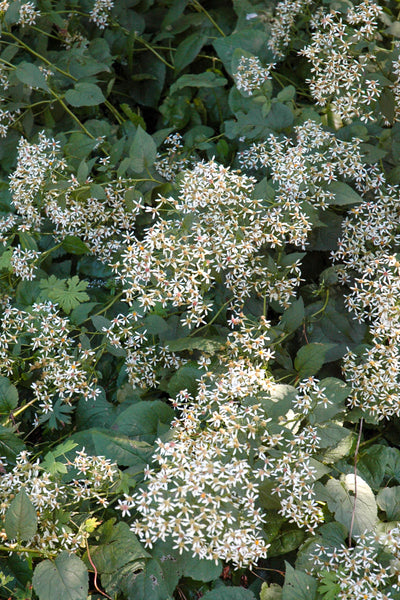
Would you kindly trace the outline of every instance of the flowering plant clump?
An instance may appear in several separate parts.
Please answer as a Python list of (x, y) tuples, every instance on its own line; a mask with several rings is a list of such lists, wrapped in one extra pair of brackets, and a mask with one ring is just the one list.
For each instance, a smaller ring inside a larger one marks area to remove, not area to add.
[[(96, 520), (88, 518), (81, 526), (73, 520), (79, 513), (79, 504), (86, 500), (104, 507), (108, 505), (107, 496), (111, 484), (116, 481), (118, 470), (115, 465), (103, 457), (89, 456), (83, 451), (77, 453), (73, 461), (58, 464), (66, 474), (69, 468), (76, 473), (75, 478), (67, 484), (60, 483), (60, 476), (50, 475), (38, 461), (32, 462), (29, 453), (23, 451), (16, 457), (16, 465), (10, 472), (6, 472), (7, 464), (2, 458), (1, 464), (3, 473), (0, 484), (0, 512), (5, 528), (2, 532), (2, 543), (11, 550), (18, 548), (22, 540), (26, 539), (26, 546), (19, 551), (28, 553), (36, 549), (40, 553), (51, 556), (64, 549), (72, 551), (84, 546), (92, 528), (96, 526)], [(21, 527), (6, 516), (22, 510), (31, 511), (30, 536)], [(65, 513), (65, 506), (69, 506), (69, 513)]]
[(400, 211), (400, 110), (399, 13), (395, 0), (283, 0), (275, 3), (190, 1), (138, 2), (113, 0), (0, 2), (0, 600), (38, 600), (108, 598), (115, 600), (265, 600), (272, 598), (319, 600), (399, 600), (400, 450), (398, 446), (400, 406)]

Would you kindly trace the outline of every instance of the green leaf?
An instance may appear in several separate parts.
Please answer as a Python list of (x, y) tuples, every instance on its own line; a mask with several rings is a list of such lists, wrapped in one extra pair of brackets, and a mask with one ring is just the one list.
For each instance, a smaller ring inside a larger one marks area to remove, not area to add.
[(329, 464), (336, 462), (348, 454), (352, 447), (355, 434), (337, 423), (328, 422), (320, 425), (316, 424), (316, 428), (321, 439), (320, 446), (323, 449), (327, 448), (327, 450), (324, 454), (323, 461)]
[(261, 400), (263, 406), (268, 416), (274, 419), (278, 419), (280, 416), (284, 416), (292, 407), (296, 397), (297, 393), (296, 389), (292, 386), (285, 384), (275, 384)]
[(219, 587), (206, 593), (202, 596), (202, 600), (256, 600), (256, 598), (251, 590), (240, 587), (231, 587), (219, 586)]
[(16, 387), (10, 383), (7, 377), (0, 376), (0, 414), (8, 414), (11, 410), (15, 409), (18, 403), (18, 391)]
[(104, 328), (108, 329), (111, 325), (111, 321), (105, 317), (101, 315), (95, 315), (91, 317), (91, 320), (96, 330), (96, 331), (103, 332), (103, 328)]
[(377, 520), (377, 507), (374, 495), (369, 485), (360, 477), (356, 475), (357, 489), (357, 496), (355, 499), (355, 478), (354, 473), (340, 476), (340, 481), (335, 479), (330, 479), (327, 483), (325, 487), (327, 495), (326, 500), (329, 508), (335, 515), (336, 520), (344, 525), (349, 529), (354, 513), (354, 517), (352, 534), (356, 536), (360, 535), (367, 530), (371, 530), (375, 527)]
[(190, 394), (195, 394), (198, 386), (197, 382), (205, 372), (196, 367), (190, 366), (181, 366), (171, 378), (168, 385), (168, 392), (173, 399), (180, 391), (187, 389)]
[(278, 102), (272, 104), (271, 109), (268, 113), (268, 115), (265, 120), (265, 124), (275, 131), (280, 131), (292, 125), (294, 120), (294, 116), (292, 111), (289, 107), (284, 104)]
[(164, 402), (158, 400), (154, 401), (144, 401), (138, 402), (130, 406), (121, 412), (112, 425), (113, 429), (132, 438), (147, 442), (152, 444), (157, 436), (159, 423), (164, 423), (169, 424), (174, 416), (174, 412), (172, 408)]
[[(198, 581), (211, 581), (218, 578), (222, 569), (222, 565), (208, 560), (199, 560), (193, 557), (190, 552), (177, 553), (170, 539), (165, 542), (157, 541), (152, 552), (152, 558), (146, 561), (142, 572), (133, 576), (128, 571), (123, 579), (120, 575), (118, 587), (128, 598), (134, 600), (170, 600), (181, 577), (185, 576)], [(112, 588), (108, 587), (108, 592), (116, 593), (116, 586)]]
[(277, 95), (277, 99), (281, 102), (287, 102), (294, 99), (296, 95), (296, 89), (293, 85), (289, 85), (282, 89)]
[(338, 582), (340, 575), (337, 573), (330, 571), (321, 571), (320, 576), (322, 575), (318, 589), (319, 593), (323, 595), (324, 600), (336, 600), (339, 596), (341, 589), (340, 585)]
[(205, 88), (212, 88), (224, 86), (228, 83), (225, 77), (220, 76), (213, 72), (205, 72), (198, 74), (186, 74), (182, 76), (171, 86), (170, 91), (171, 95), (177, 91), (186, 87)]
[(72, 107), (95, 106), (101, 104), (106, 100), (100, 88), (95, 84), (83, 82), (79, 82), (75, 84), (74, 89), (68, 89), (65, 95), (65, 99)]
[(44, 76), (37, 66), (31, 63), (23, 61), (17, 65), (15, 72), (16, 77), (23, 83), (33, 88), (37, 88), (42, 89), (48, 91), (49, 89), (48, 85)]
[(175, 53), (174, 58), (174, 65), (177, 72), (181, 71), (183, 69), (193, 61), (199, 53), (201, 49), (208, 39), (208, 36), (204, 35), (201, 35), (197, 32), (186, 37), (178, 46)]
[(44, 560), (35, 568), (32, 581), (34, 589), (40, 600), (54, 600), (59, 597), (65, 600), (86, 600), (88, 592), (88, 572), (86, 567), (82, 561), (75, 555), (65, 551), (56, 557), (55, 561)]
[(302, 571), (293, 568), (289, 563), (285, 561), (286, 569), (285, 579), (282, 596), (282, 600), (313, 600), (316, 598), (317, 584), (316, 580)]
[(88, 285), (87, 281), (80, 280), (76, 275), (68, 280), (64, 279), (57, 279), (56, 275), (51, 275), (48, 280), (42, 279), (39, 283), (41, 289), (45, 296), (51, 300), (59, 304), (65, 313), (69, 314), (72, 310), (81, 303), (90, 299), (87, 293), (84, 291)]
[(374, 489), (378, 489), (382, 483), (387, 469), (388, 462), (390, 459), (390, 453), (392, 449), (380, 444), (374, 444), (361, 454), (357, 463), (357, 470), (359, 475)]
[(330, 203), (330, 204), (342, 206), (354, 204), (363, 202), (363, 198), (356, 192), (347, 184), (343, 182), (337, 181), (333, 181), (327, 188), (328, 191), (334, 193), (335, 197)]
[(76, 325), (80, 325), (87, 320), (88, 316), (95, 306), (99, 306), (97, 302), (86, 302), (81, 304), (74, 308), (70, 316), (70, 321)]
[(26, 449), (25, 445), (21, 439), (14, 433), (12, 429), (4, 426), (0, 425), (0, 456), (4, 456), (9, 464), (15, 464), (15, 461), (17, 454)]
[(36, 510), (25, 491), (23, 487), (11, 502), (5, 514), (5, 519), (4, 523), (7, 536), (9, 540), (14, 539), (21, 541), (29, 541), (35, 534), (37, 530), (37, 519)]
[[(135, 535), (130, 529), (128, 524), (123, 522), (115, 523), (113, 518), (111, 528), (109, 521), (103, 525), (97, 530), (96, 534), (100, 536), (99, 545), (91, 544), (91, 558), (100, 573), (113, 573), (127, 564), (139, 561), (144, 558), (149, 558), (150, 554), (143, 548)], [(141, 561), (140, 565), (143, 566)]]
[(150, 314), (144, 319), (143, 324), (147, 332), (152, 335), (155, 335), (163, 333), (169, 329), (168, 325), (164, 319), (158, 315), (154, 314)]
[(297, 353), (294, 363), (294, 365), (300, 379), (316, 374), (323, 365), (325, 361), (325, 354), (329, 349), (334, 347), (334, 344), (311, 343), (302, 347)]
[(395, 478), (400, 484), (400, 452), (397, 448), (391, 447), (393, 448), (387, 448), (386, 457), (387, 455), (387, 462), (385, 471), (387, 476), (390, 478)]
[(286, 309), (281, 318), (280, 322), (280, 326), (284, 328), (284, 330), (288, 332), (292, 332), (296, 330), (303, 323), (305, 315), (303, 298), (299, 298), (299, 299), (293, 302), (288, 309)]
[(82, 430), (95, 427), (106, 428), (110, 426), (114, 422), (116, 411), (119, 409), (115, 405), (107, 401), (105, 392), (102, 389), (100, 394), (94, 398), (87, 399), (83, 398), (80, 399), (76, 407), (75, 418), (75, 422), (78, 430)]
[(91, 455), (104, 456), (114, 462), (121, 466), (134, 467), (136, 471), (141, 471), (149, 464), (153, 450), (152, 446), (143, 441), (133, 440), (118, 432), (103, 428), (93, 428), (75, 433), (71, 436), (72, 440), (78, 444), (81, 448), (85, 447), (86, 451)]
[(282, 595), (283, 591), (281, 586), (279, 584), (273, 583), (269, 585), (265, 582), (262, 583), (260, 594), (260, 600), (282, 600)]
[(380, 490), (377, 496), (377, 503), (380, 509), (385, 511), (389, 521), (400, 521), (400, 486), (396, 486), (394, 487), (386, 487)]
[(1, 254), (0, 259), (0, 270), (5, 269), (10, 270), (11, 260), (11, 259), (13, 255), (13, 249), (11, 248), (6, 250)]
[(69, 235), (63, 239), (62, 243), (62, 247), (68, 252), (75, 255), (81, 255), (89, 253), (90, 251), (86, 244), (79, 238), (75, 236)]
[(31, 235), (25, 232), (19, 232), (18, 234), (21, 246), (24, 250), (33, 250), (37, 251), (38, 249), (37, 243), (34, 237)]
[(185, 350), (200, 350), (211, 355), (212, 355), (219, 351), (223, 342), (224, 341), (218, 342), (217, 340), (198, 337), (186, 337), (173, 340), (169, 340), (165, 343), (170, 351), (177, 352)]
[(151, 169), (153, 166), (156, 159), (157, 149), (155, 142), (149, 134), (143, 130), (141, 126), (139, 125), (136, 132), (129, 152), (130, 158), (130, 164), (133, 171), (137, 173), (142, 173), (147, 169)]
[(310, 422), (313, 426), (314, 423), (322, 423), (326, 421), (330, 421), (337, 414), (345, 410), (345, 400), (348, 396), (351, 390), (343, 381), (332, 377), (321, 379), (319, 387), (324, 390), (324, 394), (328, 400), (329, 404), (325, 407), (321, 404), (316, 407), (310, 416)]
[(281, 531), (273, 540), (270, 547), (269, 552), (271, 556), (277, 556), (291, 552), (297, 549), (301, 544), (304, 540), (305, 536), (304, 532), (298, 529), (295, 529), (287, 531)]
[(219, 57), (222, 61), (227, 72), (232, 76), (233, 74), (231, 69), (232, 61), (232, 57), (235, 50), (239, 48), (244, 50), (253, 55), (259, 57), (261, 61), (272, 62), (272, 54), (268, 50), (268, 37), (267, 32), (252, 28), (245, 31), (236, 31), (232, 34), (223, 38), (221, 37), (217, 39), (213, 42), (214, 47)]
[(41, 464), (41, 467), (46, 470), (49, 474), (54, 475), (58, 473), (64, 474), (68, 472), (66, 464), (61, 462), (57, 461), (55, 456), (53, 452), (49, 451), (46, 454)]

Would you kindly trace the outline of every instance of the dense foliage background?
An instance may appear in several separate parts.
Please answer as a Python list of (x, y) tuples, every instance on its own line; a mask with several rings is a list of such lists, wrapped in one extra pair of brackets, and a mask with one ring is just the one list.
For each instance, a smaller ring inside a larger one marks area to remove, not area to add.
[(16, 599), (213, 600), (400, 599), (400, 311), (400, 211), (400, 34), (399, 5), (395, 0), (284, 0), (280, 2), (171, 0), (39, 0), (0, 2), (0, 597)]

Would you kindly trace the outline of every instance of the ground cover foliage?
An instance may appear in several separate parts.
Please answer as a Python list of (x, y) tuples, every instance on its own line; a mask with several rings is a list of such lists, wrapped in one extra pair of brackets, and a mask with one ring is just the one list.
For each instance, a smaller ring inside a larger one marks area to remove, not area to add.
[(400, 21), (397, 1), (285, 0), (280, 2), (169, 0), (9, 1), (0, 1), (0, 598), (151, 600), (277, 600), (400, 599), (400, 311), (400, 212)]

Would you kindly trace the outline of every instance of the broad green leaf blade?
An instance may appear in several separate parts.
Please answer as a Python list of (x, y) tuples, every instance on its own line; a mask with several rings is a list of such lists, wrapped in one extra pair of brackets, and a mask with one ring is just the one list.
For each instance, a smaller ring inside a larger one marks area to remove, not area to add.
[(168, 331), (169, 327), (165, 320), (161, 316), (154, 314), (150, 314), (144, 319), (143, 324), (147, 332), (152, 335), (160, 334)]
[(333, 193), (335, 197), (329, 204), (344, 206), (345, 205), (355, 204), (363, 202), (363, 198), (356, 192), (346, 183), (337, 181), (333, 181), (328, 187), (327, 190)]
[[(375, 497), (369, 485), (360, 477), (353, 474), (348, 474), (341, 477), (340, 481), (335, 479), (330, 479), (327, 483), (325, 487), (327, 494), (327, 501), (328, 507), (335, 515), (336, 520), (346, 526), (349, 530), (351, 525), (353, 512), (354, 510), (354, 517), (352, 535), (357, 536), (365, 532), (374, 528), (377, 522), (377, 506)], [(355, 498), (355, 480), (357, 485), (357, 494)]]
[(121, 466), (135, 467), (135, 472), (143, 470), (150, 461), (153, 450), (152, 446), (143, 441), (133, 440), (118, 432), (108, 429), (95, 428), (78, 432), (72, 435), (72, 440), (77, 443), (80, 447), (85, 447), (87, 452), (92, 455), (104, 456), (114, 462)]
[(86, 600), (88, 592), (88, 572), (86, 566), (76, 555), (63, 552), (54, 561), (46, 560), (42, 561), (36, 568), (34, 572), (32, 581), (34, 589), (40, 600), (53, 600), (57, 599), (68, 600)]
[(0, 456), (4, 456), (9, 464), (15, 464), (17, 454), (26, 449), (25, 445), (21, 439), (16, 435), (12, 429), (4, 426), (0, 425)]
[(196, 367), (190, 366), (181, 366), (178, 370), (171, 378), (168, 385), (168, 392), (173, 399), (179, 392), (186, 389), (192, 394), (195, 394), (197, 389), (197, 382), (205, 372)]
[(270, 547), (269, 552), (271, 556), (277, 556), (281, 555), (286, 554), (295, 550), (299, 547), (304, 540), (305, 534), (302, 530), (296, 529), (292, 529), (294, 530), (283, 531), (278, 534), (273, 540)]
[(79, 82), (75, 84), (74, 89), (68, 89), (65, 95), (65, 99), (72, 107), (95, 106), (105, 102), (105, 98), (100, 88), (95, 84), (83, 82)]
[(36, 510), (25, 491), (23, 487), (11, 502), (5, 514), (5, 530), (8, 538), (23, 541), (28, 541), (35, 535), (37, 528), (37, 519)]
[(282, 600), (282, 591), (283, 593), (282, 587), (278, 584), (272, 582), (269, 586), (265, 581), (262, 585), (260, 593), (260, 600)]
[(221, 347), (223, 341), (222, 339), (220, 343), (216, 340), (199, 337), (187, 337), (169, 341), (169, 339), (166, 343), (170, 351), (178, 352), (185, 350), (192, 350), (197, 349), (212, 355), (216, 353)]
[(101, 534), (101, 544), (91, 546), (91, 558), (100, 573), (111, 573), (121, 568), (127, 564), (146, 558), (150, 558), (150, 554), (142, 547), (134, 533), (130, 529), (127, 523), (120, 522), (109, 527), (110, 521), (97, 530), (97, 534)]
[(303, 322), (305, 315), (303, 298), (299, 298), (297, 301), (293, 302), (287, 310), (283, 314), (279, 325), (287, 332), (292, 332), (296, 330)]
[(214, 73), (210, 72), (204, 72), (206, 73), (194, 74), (186, 74), (182, 76), (171, 86), (170, 91), (171, 94), (186, 87), (207, 88), (213, 88), (225, 86), (227, 82), (226, 78), (219, 76)]
[(300, 379), (316, 374), (323, 365), (324, 363), (326, 353), (329, 349), (334, 347), (334, 344), (311, 343), (302, 347), (297, 353), (294, 364), (296, 370)]
[(89, 253), (89, 249), (85, 243), (79, 238), (75, 236), (69, 235), (63, 239), (62, 245), (65, 250), (70, 253), (76, 255), (81, 255)]
[(15, 72), (16, 77), (23, 83), (33, 88), (37, 88), (42, 89), (47, 91), (49, 88), (44, 75), (43, 74), (36, 65), (23, 61), (17, 65)]
[(0, 376), (0, 414), (7, 414), (17, 406), (18, 402), (18, 391), (16, 387), (10, 383), (7, 377)]
[(204, 44), (207, 42), (208, 36), (200, 35), (196, 32), (186, 37), (178, 46), (175, 53), (174, 58), (174, 65), (177, 72), (179, 72), (192, 62), (196, 57), (199, 53)]
[(156, 159), (157, 149), (155, 142), (149, 134), (143, 130), (141, 126), (138, 126), (129, 152), (130, 158), (130, 164), (133, 171), (137, 173), (141, 173), (153, 166)]
[(164, 423), (169, 424), (174, 416), (174, 412), (172, 408), (163, 401), (156, 400), (154, 401), (141, 401), (129, 406), (119, 414), (112, 426), (113, 429), (132, 438), (152, 444), (157, 436), (159, 423)]
[(396, 521), (400, 520), (400, 486), (396, 486), (394, 487), (387, 487), (380, 490), (377, 496), (377, 503), (380, 509), (385, 511), (389, 521)]
[(285, 384), (275, 384), (261, 400), (263, 406), (268, 416), (278, 420), (279, 416), (283, 416), (291, 409), (296, 398), (297, 391), (295, 387)]
[(286, 569), (285, 581), (283, 587), (282, 600), (314, 600), (316, 597), (317, 584), (316, 580), (302, 571), (293, 568), (290, 564), (285, 561)]
[(325, 406), (321, 403), (315, 408), (310, 416), (310, 421), (312, 425), (315, 423), (322, 423), (331, 420), (336, 415), (345, 410), (345, 400), (348, 396), (351, 390), (343, 381), (332, 377), (325, 378), (320, 381), (320, 388), (324, 390), (324, 394), (328, 400), (329, 403)]

